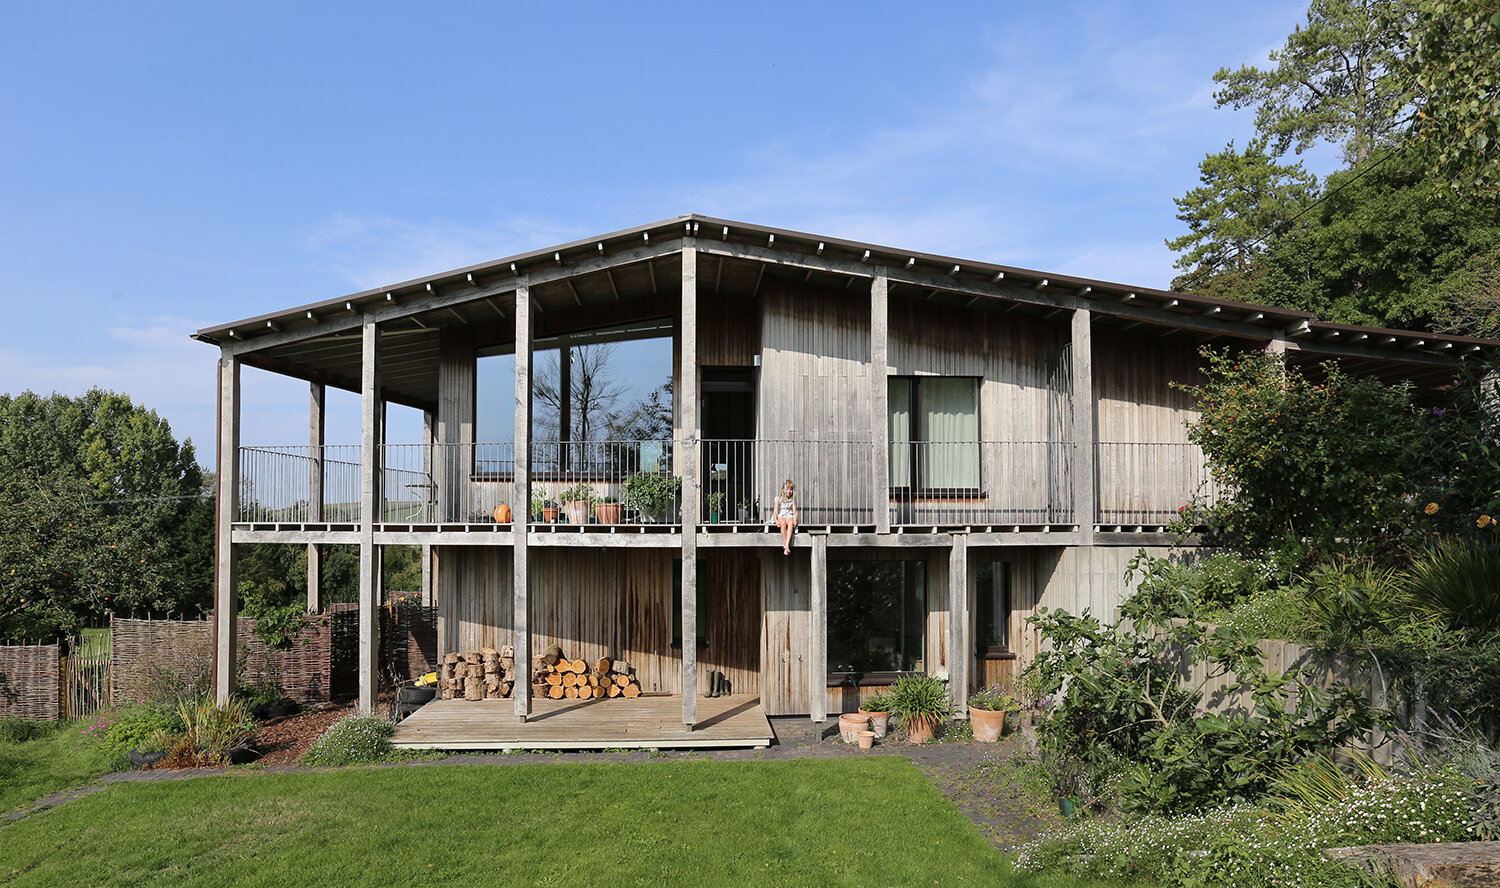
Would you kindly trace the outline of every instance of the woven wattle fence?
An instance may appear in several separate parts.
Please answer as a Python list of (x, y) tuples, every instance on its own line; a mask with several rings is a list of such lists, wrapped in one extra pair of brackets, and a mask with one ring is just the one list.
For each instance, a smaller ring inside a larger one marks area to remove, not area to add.
[(58, 644), (42, 645), (0, 645), (0, 718), (58, 719), (60, 713), (59, 699), (60, 649)]

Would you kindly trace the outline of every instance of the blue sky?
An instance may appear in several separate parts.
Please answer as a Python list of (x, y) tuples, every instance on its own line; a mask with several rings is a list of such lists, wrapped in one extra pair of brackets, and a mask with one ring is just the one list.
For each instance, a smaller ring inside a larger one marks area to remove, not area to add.
[[(198, 328), (688, 212), (1146, 286), (1165, 286), (1174, 274), (1162, 239), (1182, 233), (1172, 200), (1194, 185), (1201, 156), (1249, 135), (1249, 114), (1213, 109), (1211, 76), (1218, 67), (1261, 62), (1305, 16), (1305, 2), (867, 3), (507, 3), (7, 4), (0, 16), (0, 259), (7, 321), (0, 331), (0, 390), (79, 393), (93, 385), (123, 391), (162, 414), (212, 460), (215, 349), (186, 338)], [(305, 439), (306, 386), (247, 371), (244, 441), (295, 444)], [(357, 441), (357, 400), (333, 396), (329, 443)], [(415, 421), (402, 416), (394, 435), (410, 439)], [(1326, 154), (1308, 164), (1327, 173)]]

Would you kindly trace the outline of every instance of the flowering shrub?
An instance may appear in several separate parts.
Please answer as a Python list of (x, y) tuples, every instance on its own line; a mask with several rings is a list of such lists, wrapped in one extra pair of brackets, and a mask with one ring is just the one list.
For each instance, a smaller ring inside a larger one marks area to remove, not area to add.
[(392, 751), (390, 740), (395, 727), (387, 720), (366, 716), (352, 716), (338, 721), (312, 744), (301, 760), (310, 765), (328, 767), (377, 762), (389, 756)]
[(102, 737), (103, 744), (113, 749), (124, 751), (135, 750), (145, 752), (163, 751), (167, 745), (167, 740), (182, 731), (182, 724), (176, 716), (156, 709), (139, 709), (122, 716), (112, 724)]

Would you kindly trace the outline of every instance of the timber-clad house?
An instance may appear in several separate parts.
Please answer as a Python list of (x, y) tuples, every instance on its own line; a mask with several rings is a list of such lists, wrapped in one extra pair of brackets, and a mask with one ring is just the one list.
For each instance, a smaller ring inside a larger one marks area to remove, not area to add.
[[(818, 722), (904, 671), (946, 675), (962, 714), (968, 689), (1005, 677), (1035, 649), (1024, 620), (1040, 605), (1112, 614), (1124, 594), (1123, 565), (1141, 548), (1168, 545), (1167, 526), (1186, 502), (1217, 495), (1185, 427), (1196, 407), (1173, 383), (1195, 381), (1202, 344), (1282, 351), (1293, 366), (1338, 359), (1351, 372), (1433, 385), (1449, 380), (1455, 357), (1494, 344), (1468, 338), (1324, 323), (1311, 314), (1043, 273), (690, 215), (199, 331), (195, 338), (219, 346), (217, 695), (230, 693), (236, 661), (235, 547), (272, 543), (308, 545), (310, 606), (318, 607), (318, 546), (357, 543), (360, 554), (359, 707), (373, 709), (377, 690), (375, 634), (381, 546), (422, 546), (425, 595), (438, 609), (441, 652), (513, 645), (517, 664), (555, 642), (573, 657), (629, 659), (646, 689), (680, 695), (682, 723), (691, 734), (710, 670), (774, 714), (807, 714)], [(670, 337), (675, 397), (670, 441), (569, 441), (566, 419), (551, 442), (533, 438), (533, 373), (537, 352), (646, 337)], [(248, 365), (310, 382), (310, 439), (284, 448), (240, 446), (240, 370)], [(494, 354), (514, 358), (514, 440), (475, 441), (478, 362)], [(325, 444), (322, 405), (328, 385), (362, 396), (362, 441)], [(626, 502), (620, 514), (543, 516), (537, 506), (575, 484)], [(769, 506), (786, 477), (796, 478), (803, 521), (790, 556), (783, 556)], [(423, 411), (423, 444), (386, 444), (382, 429), (386, 403)], [(665, 504), (631, 499), (632, 479), (643, 475), (667, 492)], [(513, 705), (520, 722), (536, 711), (528, 681), (515, 683)]]

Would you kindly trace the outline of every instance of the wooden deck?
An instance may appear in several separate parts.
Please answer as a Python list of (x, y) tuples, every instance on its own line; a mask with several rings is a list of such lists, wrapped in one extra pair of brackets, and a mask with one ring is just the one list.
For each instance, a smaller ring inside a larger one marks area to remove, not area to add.
[(767, 747), (775, 738), (757, 694), (698, 699), (698, 723), (691, 732), (682, 724), (682, 699), (676, 695), (592, 700), (533, 700), (533, 713), (524, 725), (516, 721), (513, 699), (473, 701), (431, 701), (399, 724), (392, 739), (395, 747), (458, 750), (647, 748), (732, 747)]

